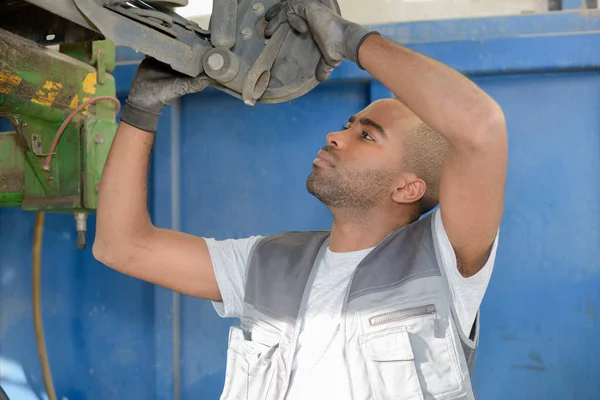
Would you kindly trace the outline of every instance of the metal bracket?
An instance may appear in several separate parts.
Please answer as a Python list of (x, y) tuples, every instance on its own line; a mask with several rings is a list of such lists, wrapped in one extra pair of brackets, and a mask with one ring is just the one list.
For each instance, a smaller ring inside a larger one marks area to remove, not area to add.
[(242, 93), (242, 97), (245, 104), (253, 106), (256, 102), (265, 92), (269, 84), (270, 78), (270, 71), (275, 61), (290, 30), (290, 25), (287, 23), (283, 23), (271, 38), (251, 68), (244, 83)]
[(189, 76), (196, 77), (202, 72), (202, 55), (212, 47), (206, 38), (202, 37), (194, 30), (185, 29), (176, 23), (170, 28), (178, 34), (178, 39), (167, 36), (162, 32), (103, 7), (92, 0), (73, 0), (79, 11), (89, 19), (97, 28), (103, 34), (117, 44), (130, 47), (159, 60), (168, 63), (173, 69)]
[(33, 153), (37, 156), (44, 156), (43, 154), (42, 141), (41, 136), (37, 134), (32, 134), (31, 137), (31, 149)]

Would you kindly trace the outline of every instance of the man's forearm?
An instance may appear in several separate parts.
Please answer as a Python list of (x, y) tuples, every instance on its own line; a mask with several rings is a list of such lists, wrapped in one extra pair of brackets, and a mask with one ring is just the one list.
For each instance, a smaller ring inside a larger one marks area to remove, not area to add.
[(135, 128), (122, 122), (119, 126), (103, 171), (100, 187), (97, 214), (96, 241), (95, 247), (112, 247), (123, 244), (152, 227), (147, 208), (147, 192), (148, 166), (154, 138), (153, 134)]
[(392, 41), (377, 35), (373, 35), (367, 38), (359, 50), (360, 63), (368, 72), (387, 87), (418, 116), (421, 120), (446, 137), (451, 143), (456, 144), (468, 139), (503, 117), (500, 108), (492, 99), (468, 79), (449, 67), (432, 59), (404, 47)]

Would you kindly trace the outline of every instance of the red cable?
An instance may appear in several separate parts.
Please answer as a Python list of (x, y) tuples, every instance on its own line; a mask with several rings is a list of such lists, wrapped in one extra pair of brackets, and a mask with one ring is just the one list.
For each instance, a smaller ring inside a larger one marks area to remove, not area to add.
[(76, 115), (89, 105), (94, 103), (98, 101), (106, 100), (111, 101), (116, 105), (116, 114), (118, 114), (120, 110), (121, 105), (118, 99), (114, 97), (110, 96), (100, 96), (88, 100), (84, 102), (72, 111), (65, 120), (60, 127), (56, 133), (53, 140), (49, 150), (49, 153), (46, 158), (42, 169), (46, 171), (50, 171), (50, 163), (56, 147), (59, 140), (64, 131), (68, 125)]

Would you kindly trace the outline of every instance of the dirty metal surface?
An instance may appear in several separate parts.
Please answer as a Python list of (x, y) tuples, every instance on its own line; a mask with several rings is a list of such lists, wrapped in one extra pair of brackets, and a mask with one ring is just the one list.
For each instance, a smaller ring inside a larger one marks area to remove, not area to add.
[(103, 7), (103, 3), (92, 0), (73, 0), (79, 11), (91, 21), (105, 37), (113, 41), (118, 45), (127, 46), (157, 59), (168, 64), (175, 70), (190, 76), (196, 76), (202, 72), (202, 55), (211, 48), (210, 43), (194, 31), (190, 31), (175, 25), (171, 28), (179, 33), (179, 37), (175, 39), (156, 30)]
[[(93, 30), (86, 28), (59, 15), (58, 11), (55, 7), (52, 12), (24, 1), (18, 3), (12, 2), (0, 3), (0, 27), (7, 30), (43, 45), (49, 45), (63, 43), (76, 43), (104, 39), (101, 34)], [(71, 0), (71, 7), (75, 8)]]
[(65, 111), (74, 109), (81, 101), (85, 97), (89, 98), (96, 93), (96, 70), (89, 65), (1, 29), (0, 30), (0, 93), (0, 113), (7, 114), (15, 113), (28, 115), (55, 123), (63, 120)]
[(84, 148), (83, 157), (84, 196), (83, 200), (85, 208), (93, 210), (97, 209), (99, 183), (102, 173), (115, 133), (115, 127), (114, 123), (91, 117), (86, 120), (83, 132), (83, 144)]
[(16, 138), (17, 134), (14, 132), (0, 132), (0, 205), (7, 206), (16, 206), (20, 204), (23, 198), (24, 184), (24, 154), (19, 142)]
[[(96, 96), (115, 95), (115, 80), (107, 71), (113, 69), (115, 64), (114, 44), (103, 42), (95, 42), (90, 45), (64, 45), (65, 52), (70, 52), (79, 59), (46, 48), (4, 30), (0, 30), (0, 85), (0, 115), (10, 117), (16, 130), (16, 135), (23, 143), (17, 150), (21, 152), (24, 166), (22, 173), (22, 207), (29, 210), (40, 209), (51, 210), (84, 209), (85, 204), (96, 205), (97, 192), (92, 184), (87, 191), (84, 185), (91, 180), (98, 181), (107, 153), (95, 153), (93, 157), (84, 157), (84, 135), (104, 134), (107, 143), (111, 142), (116, 129), (114, 104), (106, 101), (96, 103), (83, 110), (66, 128), (57, 144), (48, 171), (41, 169), (58, 128), (69, 113), (83, 102)], [(92, 129), (99, 128), (100, 132), (88, 131), (86, 120), (93, 117), (99, 123), (91, 125)], [(1, 157), (0, 170), (8, 168)], [(89, 170), (93, 178), (84, 177)], [(10, 201), (14, 206), (14, 195)]]
[(60, 16), (65, 19), (73, 22), (80, 26), (89, 30), (97, 31), (96, 27), (92, 24), (80, 13), (72, 0), (28, 0), (24, 1), (20, 0), (18, 2), (22, 3), (24, 2), (29, 3), (56, 15)]

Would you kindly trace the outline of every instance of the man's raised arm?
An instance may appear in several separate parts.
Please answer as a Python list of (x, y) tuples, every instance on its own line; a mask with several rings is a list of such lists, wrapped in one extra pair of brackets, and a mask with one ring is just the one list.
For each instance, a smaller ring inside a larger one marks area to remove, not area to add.
[(492, 99), (468, 79), (456, 71), (430, 58), (412, 51), (378, 35), (372, 35), (365, 40), (359, 51), (360, 64), (387, 87), (425, 123), (447, 138), (450, 144), (450, 150), (444, 163), (439, 190), (440, 210), (444, 226), (457, 257), (459, 271), (465, 277), (475, 275), (484, 265), (500, 225), (503, 208), (507, 163), (507, 136), (505, 119), (501, 109)]
[(135, 78), (103, 172), (100, 187), (95, 241), (93, 247), (93, 254), (101, 262), (122, 273), (166, 287), (191, 296), (220, 301), (221, 297), (206, 244), (204, 239), (183, 233), (154, 227), (147, 212), (147, 186), (149, 161), (158, 119), (164, 106), (184, 94), (201, 91), (208, 83), (206, 77), (188, 78), (178, 76), (167, 67), (152, 59), (146, 59), (141, 64)]

